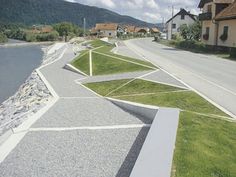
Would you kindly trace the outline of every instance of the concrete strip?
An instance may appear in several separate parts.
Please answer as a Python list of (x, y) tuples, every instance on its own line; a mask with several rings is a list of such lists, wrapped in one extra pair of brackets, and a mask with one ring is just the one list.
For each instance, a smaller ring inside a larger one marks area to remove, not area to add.
[(155, 106), (141, 104), (127, 101), (124, 101), (116, 99), (110, 98), (106, 98), (110, 101), (121, 108), (136, 115), (138, 115), (145, 118), (150, 120), (153, 121), (156, 115), (159, 108)]
[(148, 124), (130, 124), (128, 125), (121, 125), (105, 126), (99, 126), (83, 127), (67, 127), (51, 128), (30, 128), (29, 131), (35, 132), (44, 131), (48, 131), (46, 132), (53, 131), (64, 131), (81, 130), (105, 130), (122, 129), (129, 129), (140, 128), (149, 127), (152, 125)]
[(8, 155), (17, 145), (23, 138), (26, 134), (26, 132), (22, 132), (17, 134), (12, 134), (0, 147), (0, 165)]
[(116, 80), (129, 79), (131, 79), (139, 77), (144, 75), (148, 73), (150, 73), (150, 71), (142, 71), (140, 72), (132, 72), (119, 74), (105, 75), (101, 76), (97, 76), (89, 77), (78, 80), (76, 81), (80, 81), (79, 82), (84, 84), (87, 83), (91, 83), (100, 82)]
[(67, 64), (63, 67), (68, 70), (76, 73), (81, 74), (85, 76), (89, 76), (87, 74), (78, 69), (72, 65), (68, 63), (69, 64)]
[(144, 143), (137, 160), (133, 169), (131, 173), (130, 177), (142, 177), (146, 176), (151, 177), (171, 177), (171, 170), (173, 157), (175, 146), (177, 131), (179, 119), (179, 110), (177, 109), (164, 108), (160, 108), (153, 122), (149, 132)]
[(4, 134), (0, 136), (0, 147), (13, 133), (12, 129), (9, 129), (9, 130), (4, 133)]
[(93, 76), (93, 72), (92, 61), (92, 50), (89, 50), (89, 66), (90, 72), (90, 76)]

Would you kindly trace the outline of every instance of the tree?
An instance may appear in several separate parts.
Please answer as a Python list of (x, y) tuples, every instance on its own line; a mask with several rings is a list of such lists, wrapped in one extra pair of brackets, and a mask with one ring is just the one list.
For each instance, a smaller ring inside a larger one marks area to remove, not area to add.
[(71, 32), (74, 32), (74, 28), (72, 23), (67, 22), (63, 22), (61, 23), (60, 23), (53, 25), (53, 28), (58, 32), (60, 36), (69, 36), (67, 35)]
[(201, 36), (201, 23), (198, 21), (197, 21), (193, 24), (188, 26), (186, 25), (181, 25), (179, 29), (180, 33), (180, 35), (184, 38), (182, 39), (189, 40), (194, 40), (199, 41), (199, 40)]
[(188, 40), (190, 35), (190, 29), (185, 23), (183, 26), (182, 24), (179, 28), (180, 34), (183, 38), (183, 39)]
[(4, 43), (8, 41), (7, 36), (0, 32), (0, 43)]

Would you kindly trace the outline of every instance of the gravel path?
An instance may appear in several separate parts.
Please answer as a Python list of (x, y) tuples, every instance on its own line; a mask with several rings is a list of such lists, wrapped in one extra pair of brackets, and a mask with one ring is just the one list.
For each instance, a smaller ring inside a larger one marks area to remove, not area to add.
[[(73, 59), (75, 56), (71, 46), (69, 46), (63, 57), (59, 60), (40, 69), (40, 71), (47, 80), (59, 97), (58, 101), (35, 123), (22, 140), (11, 152), (0, 165), (0, 169), (1, 175), (11, 177), (16, 176), (20, 177), (31, 176), (85, 176), (83, 177), (98, 176), (102, 177), (113, 176), (128, 177), (130, 174), (146, 136), (149, 128), (141, 125), (146, 125), (141, 118), (135, 116), (127, 112), (75, 82), (77, 80), (83, 78), (83, 76), (63, 69), (64, 65)], [(80, 127), (88, 127), (84, 130), (79, 130)], [(79, 129), (70, 130), (75, 126)], [(101, 126), (107, 126), (102, 129)], [(33, 131), (36, 127), (37, 131)], [(51, 131), (54, 127), (55, 131)], [(62, 127), (63, 129), (56, 129)]]

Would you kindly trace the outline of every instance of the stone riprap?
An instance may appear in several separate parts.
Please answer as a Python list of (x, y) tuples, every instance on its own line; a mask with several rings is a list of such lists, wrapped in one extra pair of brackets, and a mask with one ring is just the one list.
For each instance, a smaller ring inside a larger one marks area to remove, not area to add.
[[(39, 76), (35, 70), (31, 75), (19, 89), (14, 95), (5, 101), (0, 105), (0, 136), (5, 132), (11, 128), (14, 128), (21, 124), (23, 121), (37, 112), (46, 105), (53, 98), (46, 86)], [(66, 47), (65, 43), (57, 43), (53, 45), (42, 49), (44, 51), (44, 55), (42, 65), (45, 65), (57, 59), (63, 52)]]

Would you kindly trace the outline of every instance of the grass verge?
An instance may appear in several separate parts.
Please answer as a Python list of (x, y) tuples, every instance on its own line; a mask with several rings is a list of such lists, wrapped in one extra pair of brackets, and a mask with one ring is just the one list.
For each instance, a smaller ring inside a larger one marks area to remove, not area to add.
[(132, 72), (137, 71), (141, 71), (150, 70), (150, 68), (136, 64), (131, 63), (124, 61), (116, 59), (106, 56), (101, 55), (96, 53), (93, 53), (92, 55), (93, 61), (92, 59), (93, 65), (93, 74), (96, 75), (103, 75), (119, 73)]
[[(115, 46), (108, 43), (104, 42), (100, 40), (95, 40), (89, 43), (95, 48), (97, 47), (101, 47), (102, 48), (95, 49), (92, 53), (92, 57), (93, 75), (105, 75), (119, 73), (131, 72), (140, 71), (151, 70), (156, 68), (155, 66), (148, 62), (139, 60), (114, 54), (109, 51)], [(89, 51), (85, 51), (80, 54), (80, 56), (75, 59), (71, 64), (80, 70), (87, 74), (89, 74), (90, 67), (89, 62)], [(95, 53), (98, 52), (100, 53)]]
[(236, 176), (236, 124), (224, 120), (214, 119), (207, 117), (185, 112), (181, 112), (179, 126), (177, 135), (176, 146), (172, 168), (172, 177), (232, 177)]
[(89, 74), (89, 52), (87, 51), (83, 51), (76, 59), (71, 62), (72, 65), (80, 70), (86, 74)]
[[(236, 176), (236, 123), (221, 119), (216, 115), (229, 117), (223, 112), (195, 93), (191, 91), (185, 92), (183, 89), (155, 83), (138, 79), (131, 82), (111, 94), (111, 97), (115, 97), (119, 96), (119, 99), (146, 104), (167, 107), (176, 107), (187, 111), (182, 111), (181, 111), (176, 143), (176, 146), (172, 168), (172, 177), (232, 177)], [(125, 80), (109, 81), (105, 82), (84, 84), (89, 88), (102, 95), (109, 93), (132, 80), (127, 79)], [(131, 95), (137, 93), (149, 93), (151, 92), (156, 94), (150, 95)], [(207, 114), (205, 115), (201, 115), (188, 111), (192, 111)], [(179, 90), (184, 92), (170, 92), (173, 91), (177, 91)], [(131, 96), (121, 96), (129, 94)]]

